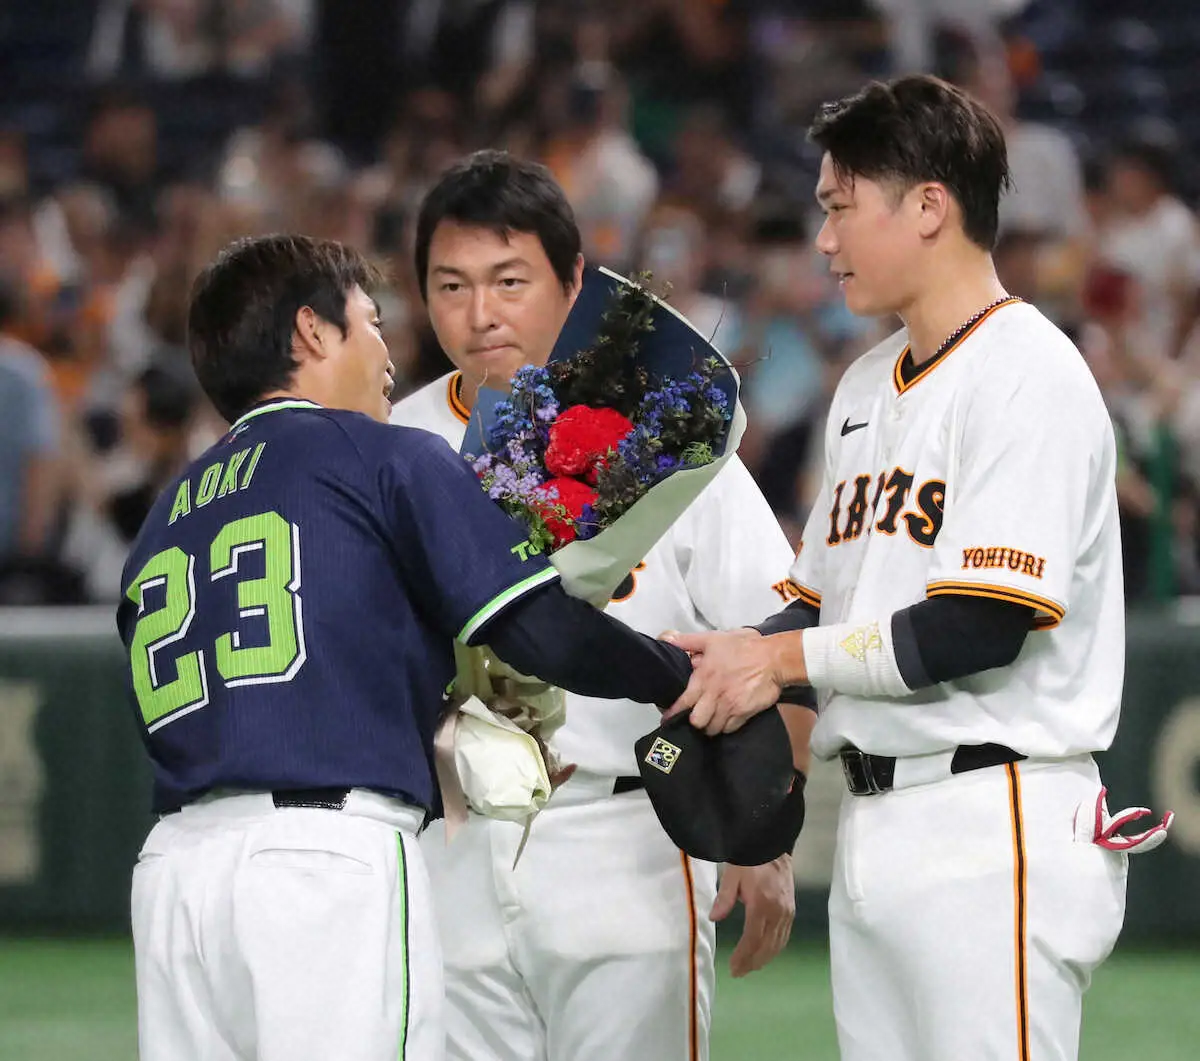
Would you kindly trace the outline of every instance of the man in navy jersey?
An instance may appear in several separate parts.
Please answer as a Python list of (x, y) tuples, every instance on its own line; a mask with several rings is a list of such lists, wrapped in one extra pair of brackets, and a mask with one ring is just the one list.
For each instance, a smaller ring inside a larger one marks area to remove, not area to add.
[(134, 873), (132, 902), (141, 1056), (156, 1059), (422, 1059), (442, 1056), (441, 967), (427, 878), (415, 836), (428, 816), (439, 812), (431, 750), (444, 690), (454, 674), (453, 643), (485, 641), (516, 668), (579, 693), (667, 705), (683, 691), (691, 668), (685, 653), (636, 633), (564, 593), (545, 557), (526, 549), (522, 530), (489, 501), (460, 457), (432, 433), (387, 426), (392, 370), (371, 291), (380, 278), (356, 253), (336, 243), (273, 235), (228, 247), (197, 279), (189, 314), (189, 347), (199, 381), (231, 430), (163, 493), (150, 513), (127, 562), (117, 625), (130, 654), (131, 697), (155, 771), (155, 808), (162, 816), (148, 837)]

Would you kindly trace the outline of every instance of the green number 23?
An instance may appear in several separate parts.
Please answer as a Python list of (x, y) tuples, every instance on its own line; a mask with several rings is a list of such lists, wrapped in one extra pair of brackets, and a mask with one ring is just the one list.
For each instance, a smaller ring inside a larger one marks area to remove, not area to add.
[[(268, 637), (265, 645), (241, 648), (239, 631), (235, 628), (216, 639), (215, 650), (216, 669), (226, 687), (291, 681), (306, 660), (301, 608), (298, 528), (273, 511), (231, 521), (220, 530), (209, 549), (210, 581), (232, 576), (237, 580), (238, 619), (265, 618)], [(196, 612), (195, 557), (174, 546), (152, 556), (135, 578), (126, 594), (140, 608), (131, 646), (131, 661), (135, 693), (147, 727), (151, 731), (209, 703), (209, 682), (203, 648), (174, 657), (175, 678), (160, 680), (161, 656), (187, 634)], [(239, 562), (248, 552), (263, 551), (263, 577), (238, 580)], [(145, 610), (145, 591), (164, 585), (165, 605), (148, 614)]]

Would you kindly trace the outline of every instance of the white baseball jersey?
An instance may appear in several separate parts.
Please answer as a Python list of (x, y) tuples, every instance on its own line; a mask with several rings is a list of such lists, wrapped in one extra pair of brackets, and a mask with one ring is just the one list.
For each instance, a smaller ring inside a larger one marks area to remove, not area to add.
[[(605, 610), (631, 627), (654, 637), (668, 628), (687, 632), (734, 628), (758, 622), (780, 609), (799, 592), (786, 576), (793, 555), (777, 522), (745, 467), (735, 456), (648, 554)], [(636, 775), (634, 740), (658, 725), (659, 713), (654, 707), (629, 701), (604, 701), (568, 694), (567, 721), (555, 736), (555, 746), (565, 761), (576, 763), (581, 771), (604, 776)], [(456, 450), (462, 443), (469, 414), (459, 395), (461, 376), (457, 371), (430, 384), (395, 405), (391, 422), (425, 429), (443, 436)]]
[(803, 598), (820, 608), (822, 624), (890, 619), (892, 612), (938, 594), (962, 594), (1025, 603), (1036, 609), (1035, 625), (1014, 664), (886, 700), (824, 692), (812, 751), (828, 759), (848, 744), (879, 755), (912, 756), (992, 741), (1032, 756), (1063, 757), (1107, 748), (1115, 732), (1123, 677), (1124, 611), (1113, 430), (1098, 389), (1078, 350), (1036, 309), (1013, 298), (991, 309), (951, 347), (912, 373), (906, 333), (901, 329), (850, 366), (835, 393), (827, 425), (824, 482), (806, 527), (792, 574)]

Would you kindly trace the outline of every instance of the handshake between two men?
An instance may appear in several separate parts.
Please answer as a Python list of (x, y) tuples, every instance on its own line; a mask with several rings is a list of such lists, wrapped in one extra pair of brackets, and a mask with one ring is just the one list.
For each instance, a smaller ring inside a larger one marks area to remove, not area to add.
[(685, 634), (672, 631), (660, 636), (690, 654), (694, 671), (685, 691), (664, 715), (661, 726), (639, 739), (635, 746), (639, 770), (661, 825), (676, 845), (689, 854), (709, 861), (748, 865), (763, 864), (791, 851), (803, 824), (805, 774), (808, 758), (808, 738), (816, 715), (806, 707), (779, 704), (786, 683), (783, 676), (803, 674), (803, 655), (799, 637), (765, 637), (756, 628), (737, 631)]
[(798, 632), (765, 636), (756, 627), (741, 630), (693, 633), (665, 632), (660, 638), (687, 651), (692, 659), (693, 673), (685, 691), (665, 715), (670, 718), (690, 709), (689, 723), (710, 736), (732, 733), (741, 727), (754, 715), (779, 703), (787, 685), (806, 681), (802, 636)]

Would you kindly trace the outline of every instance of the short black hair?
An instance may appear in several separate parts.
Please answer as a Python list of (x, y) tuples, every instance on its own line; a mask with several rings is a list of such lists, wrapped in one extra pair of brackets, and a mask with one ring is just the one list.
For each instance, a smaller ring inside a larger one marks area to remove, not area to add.
[(427, 297), (427, 275), (430, 245), (436, 228), (444, 220), (487, 229), (505, 237), (515, 232), (536, 234), (555, 273), (565, 289), (573, 282), (576, 260), (581, 252), (582, 240), (575, 218), (563, 191), (544, 165), (515, 158), (502, 150), (482, 150), (469, 155), (446, 171), (422, 202), (417, 221), (415, 247), (416, 274), (422, 298)]
[(809, 138), (831, 157), (836, 173), (844, 179), (859, 176), (875, 181), (892, 183), (904, 191), (925, 180), (943, 183), (961, 206), (966, 237), (987, 251), (994, 249), (998, 228), (998, 208), (1001, 195), (1011, 184), (1004, 134), (999, 121), (984, 105), (943, 80), (927, 75), (913, 75), (886, 82), (872, 82), (854, 95), (823, 105), (809, 129)]
[(291, 353), (296, 314), (306, 306), (347, 335), (346, 301), (356, 284), (369, 294), (383, 283), (379, 271), (355, 250), (337, 242), (298, 235), (277, 235), (240, 239), (227, 246), (198, 276), (192, 288), (186, 340), (197, 378), (216, 410), (231, 423), (264, 395), (287, 385), (299, 364)]

